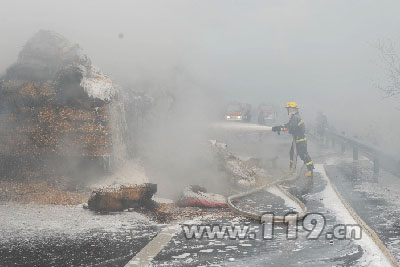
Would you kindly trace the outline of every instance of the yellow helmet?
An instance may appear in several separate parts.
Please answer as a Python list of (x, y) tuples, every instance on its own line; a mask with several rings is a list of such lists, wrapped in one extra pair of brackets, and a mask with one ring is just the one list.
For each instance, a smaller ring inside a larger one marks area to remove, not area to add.
[(298, 105), (294, 102), (289, 102), (286, 104), (286, 108), (298, 108)]

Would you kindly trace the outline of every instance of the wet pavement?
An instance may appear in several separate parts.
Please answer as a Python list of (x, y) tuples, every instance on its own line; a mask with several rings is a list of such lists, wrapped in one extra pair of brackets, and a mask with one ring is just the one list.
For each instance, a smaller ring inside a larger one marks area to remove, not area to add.
[[(238, 216), (204, 216), (192, 224), (211, 225), (230, 225), (249, 226), (250, 230), (248, 235), (241, 239), (232, 239), (227, 236), (211, 239), (204, 236), (198, 239), (187, 239), (183, 231), (179, 231), (155, 257), (152, 262), (152, 266), (300, 266), (381, 266), (378, 252), (371, 250), (371, 244), (362, 241), (331, 239), (328, 235), (335, 225), (344, 223), (342, 213), (346, 213), (345, 209), (338, 212), (334, 207), (338, 203), (330, 203), (332, 197), (328, 192), (331, 188), (323, 174), (315, 171), (313, 181), (302, 177), (291, 183), (286, 183), (283, 187), (307, 205), (308, 213), (318, 213), (324, 216), (326, 223), (321, 235), (316, 239), (308, 239), (309, 232), (299, 220), (297, 238), (288, 240), (286, 224), (275, 224), (273, 240), (263, 239), (263, 227), (259, 222)], [(0, 203), (0, 266), (123, 266), (148, 244), (160, 232), (161, 226), (134, 212), (124, 212), (105, 214), (94, 213), (81, 207), (44, 206), (23, 205)], [(389, 185), (398, 184), (400, 189), (400, 181), (386, 174), (377, 177), (372, 175), (372, 169), (361, 161), (356, 164), (320, 158), (314, 162), (330, 164), (328, 171), (332, 180), (361, 217), (377, 232), (392, 251), (398, 258), (399, 228), (400, 209), (398, 203), (398, 193)], [(279, 155), (278, 166), (283, 168), (287, 160), (286, 147), (290, 149), (290, 139), (286, 136), (276, 145), (268, 149), (268, 143), (276, 141), (274, 136), (266, 136), (264, 140), (257, 134), (230, 137), (226, 140), (231, 149), (245, 158), (253, 156), (266, 159), (274, 155)], [(242, 199), (236, 204), (243, 208), (259, 212), (274, 212), (277, 216), (293, 210), (286, 199), (272, 190), (266, 190)], [(312, 155), (328, 153), (319, 150), (311, 144)]]
[[(356, 242), (348, 240), (328, 240), (325, 234), (331, 231), (334, 225), (339, 223), (331, 212), (321, 203), (321, 194), (327, 185), (317, 172), (312, 185), (308, 184), (308, 188), (301, 188), (304, 190), (291, 190), (294, 194), (306, 204), (309, 212), (317, 212), (323, 214), (326, 219), (326, 226), (319, 239), (311, 240), (307, 238), (308, 232), (300, 227), (297, 240), (288, 240), (286, 235), (287, 227), (283, 224), (276, 224), (274, 230), (274, 239), (265, 241), (262, 237), (261, 226), (259, 222), (239, 217), (226, 217), (222, 220), (203, 219), (201, 224), (233, 224), (250, 225), (255, 229), (256, 239), (249, 238), (242, 240), (232, 240), (228, 237), (211, 240), (205, 237), (198, 239), (187, 239), (182, 232), (175, 237), (153, 261), (154, 266), (223, 266), (227, 265), (244, 266), (353, 266), (367, 264), (369, 260), (365, 255), (363, 248)], [(276, 211), (281, 212), (283, 199), (275, 199), (274, 202), (279, 204), (277, 210), (269, 209), (269, 205), (265, 205), (265, 212)], [(263, 196), (260, 192), (256, 197), (259, 202), (270, 203), (272, 198), (270, 194), (265, 194), (265, 199), (261, 200)], [(307, 184), (299, 179), (298, 184)], [(248, 200), (245, 205), (250, 205)]]
[(339, 161), (334, 165), (328, 165), (326, 168), (331, 179), (346, 200), (353, 208), (361, 218), (365, 222), (374, 230), (396, 259), (400, 261), (400, 178), (381, 170), (379, 175), (374, 174), (372, 162), (364, 159), (354, 162), (347, 160)]
[(105, 214), (94, 213), (81, 207), (47, 206), (20, 205), (16, 204), (2, 203), (0, 207), (0, 254), (0, 266), (123, 266), (153, 238), (159, 232), (159, 227), (142, 216), (133, 212), (128, 212)]
[(290, 212), (298, 212), (302, 209), (295, 203), (289, 206), (285, 201), (286, 198), (277, 197), (277, 193), (279, 195), (283, 194), (275, 186), (271, 188), (267, 188), (263, 190), (242, 198), (237, 199), (239, 203), (235, 203), (235, 206), (243, 210), (261, 215), (266, 212), (273, 212), (277, 216), (282, 216)]

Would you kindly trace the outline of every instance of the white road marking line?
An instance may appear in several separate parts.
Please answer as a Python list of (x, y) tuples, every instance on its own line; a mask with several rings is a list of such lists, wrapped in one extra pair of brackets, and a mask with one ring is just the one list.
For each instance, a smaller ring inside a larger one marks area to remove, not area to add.
[(207, 216), (197, 217), (193, 218), (193, 219), (182, 222), (183, 221), (178, 221), (173, 225), (169, 225), (162, 229), (160, 233), (151, 241), (133, 258), (124, 266), (126, 267), (141, 266), (151, 266), (151, 262), (176, 234), (180, 232), (182, 228), (181, 227), (182, 224), (198, 224), (202, 221), (212, 217), (212, 215), (205, 215)]
[(181, 230), (181, 226), (179, 224), (173, 225), (168, 226), (161, 230), (161, 232), (152, 240), (133, 258), (124, 266), (126, 267), (141, 266), (139, 267), (149, 266), (154, 257), (158, 254), (169, 241)]

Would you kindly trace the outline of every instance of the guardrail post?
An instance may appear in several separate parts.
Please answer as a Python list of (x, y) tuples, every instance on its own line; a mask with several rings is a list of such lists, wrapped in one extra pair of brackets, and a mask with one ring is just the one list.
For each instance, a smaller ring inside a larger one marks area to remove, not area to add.
[(346, 147), (344, 142), (342, 142), (341, 145), (341, 152), (344, 153), (345, 153), (345, 149)]
[(353, 160), (358, 160), (358, 147), (357, 146), (353, 146)]
[(379, 172), (379, 158), (376, 156), (375, 156), (373, 161), (374, 165), (374, 174), (378, 174)]

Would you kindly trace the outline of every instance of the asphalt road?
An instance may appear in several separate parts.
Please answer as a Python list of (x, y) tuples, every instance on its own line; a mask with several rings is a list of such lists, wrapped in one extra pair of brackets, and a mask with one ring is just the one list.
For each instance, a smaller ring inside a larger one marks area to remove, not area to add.
[[(326, 186), (317, 173), (311, 185), (303, 181), (298, 182), (307, 187), (292, 192), (298, 197), (305, 202), (309, 211), (323, 214), (327, 222), (326, 229), (318, 240), (311, 240), (307, 239), (308, 232), (299, 228), (298, 238), (294, 240), (288, 240), (286, 235), (287, 227), (283, 224), (275, 224), (274, 238), (270, 240), (264, 240), (261, 232), (261, 223), (239, 217), (227, 217), (215, 219), (204, 218), (200, 224), (228, 224), (250, 225), (256, 229), (256, 239), (233, 240), (228, 237), (212, 240), (205, 237), (198, 239), (187, 239), (182, 232), (175, 237), (153, 261), (154, 266), (223, 266), (227, 265), (244, 266), (354, 266), (362, 260), (364, 252), (360, 245), (348, 240), (327, 240), (325, 235), (337, 222), (335, 216), (328, 212), (322, 202), (317, 196)], [(266, 192), (265, 196), (261, 193), (250, 197), (251, 203), (247, 198), (243, 200), (247, 205), (254, 204), (260, 210), (258, 203), (263, 203), (266, 212), (273, 212), (278, 215), (282, 212), (283, 200), (275, 198)]]
[[(301, 174), (295, 182), (286, 186), (286, 189), (305, 203), (309, 213), (319, 213), (326, 219), (326, 225), (317, 239), (309, 239), (309, 230), (305, 230), (301, 221), (298, 225), (297, 237), (291, 240), (287, 236), (287, 226), (283, 224), (274, 224), (273, 240), (263, 238), (263, 226), (259, 222), (238, 216), (210, 216), (199, 218), (185, 224), (227, 226), (231, 225), (248, 226), (251, 234), (241, 239), (234, 239), (227, 236), (211, 239), (204, 235), (200, 238), (188, 239), (183, 231), (179, 231), (152, 260), (152, 266), (224, 266), (228, 265), (241, 266), (384, 266), (382, 255), (364, 236), (362, 240), (341, 240), (328, 237), (335, 225), (348, 223), (351, 218), (335, 197), (320, 165), (319, 169), (315, 172), (313, 180), (308, 180)], [(163, 227), (134, 212), (126, 212), (107, 214), (99, 214), (77, 207), (17, 205), (0, 203), (0, 266), (124, 266), (147, 245), (151, 242)], [(400, 243), (398, 221), (399, 209), (396, 201), (399, 195), (397, 191), (387, 193), (394, 180), (390, 177), (378, 178), (368, 174), (370, 166), (323, 158), (313, 160), (318, 164), (328, 163), (328, 171), (334, 182), (349, 202), (381, 237), (394, 253), (400, 254), (396, 244)], [(255, 157), (265, 159), (278, 155), (278, 167), (283, 168), (287, 167), (287, 158), (291, 140), (290, 136), (276, 136), (271, 133), (250, 132), (245, 133), (221, 134), (216, 135), (216, 139), (226, 142), (232, 150), (244, 158)], [(285, 199), (266, 190), (242, 199), (236, 204), (260, 212), (273, 212), (280, 215), (292, 210)], [(311, 157), (330, 153), (310, 143)], [(375, 190), (379, 185), (382, 190)]]
[(348, 203), (356, 210), (358, 215), (373, 229), (395, 258), (400, 261), (400, 178), (388, 173), (383, 170), (377, 175), (373, 173), (373, 164), (369, 160), (365, 159), (356, 162), (341, 160), (332, 165), (327, 165), (327, 170), (332, 180)]
[(22, 205), (6, 203), (0, 203), (0, 266), (113, 266), (123, 266), (150, 241), (160, 231), (158, 226), (139, 214), (131, 212), (126, 212), (106, 214), (100, 214), (78, 207)]
[[(335, 226), (356, 223), (342, 204), (330, 185), (321, 164), (328, 163), (334, 165), (331, 157), (327, 156), (313, 160), (320, 165), (311, 182), (301, 175), (295, 184), (289, 185), (286, 189), (305, 203), (309, 213), (317, 213), (322, 215), (326, 221), (325, 228), (317, 239), (310, 239), (306, 236), (310, 233), (300, 226), (303, 222), (299, 222), (298, 237), (293, 240), (289, 240), (286, 234), (287, 228), (285, 224), (275, 225), (273, 239), (269, 240), (262, 239), (261, 226), (259, 222), (239, 217), (209, 218), (203, 218), (199, 224), (206, 225), (250, 225), (256, 234), (256, 238), (251, 238), (240, 240), (227, 237), (211, 240), (204, 236), (200, 239), (187, 239), (182, 231), (176, 235), (156, 257), (153, 261), (154, 266), (281, 266), (391, 266), (380, 250), (365, 233), (360, 240), (329, 238)], [(289, 150), (291, 140), (287, 136), (279, 137), (268, 135), (261, 136), (257, 133), (249, 133), (225, 135), (224, 140), (233, 151), (244, 157), (253, 157), (270, 158), (272, 153), (279, 156), (281, 168), (285, 166), (286, 146)], [(242, 200), (238, 205), (243, 207), (261, 212), (273, 212), (280, 215), (290, 210), (290, 206), (286, 208), (284, 200), (267, 192), (260, 192)], [(309, 149), (311, 156), (329, 155), (333, 151), (326, 150), (314, 144), (310, 144)], [(355, 206), (357, 211), (365, 200), (364, 195), (352, 195), (360, 203)], [(343, 176), (350, 180), (355, 176), (350, 169), (350, 173), (342, 172)], [(348, 193), (352, 194), (352, 187), (343, 184)], [(396, 237), (392, 243), (398, 243), (400, 238)]]

